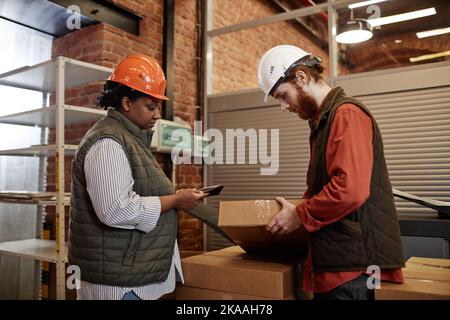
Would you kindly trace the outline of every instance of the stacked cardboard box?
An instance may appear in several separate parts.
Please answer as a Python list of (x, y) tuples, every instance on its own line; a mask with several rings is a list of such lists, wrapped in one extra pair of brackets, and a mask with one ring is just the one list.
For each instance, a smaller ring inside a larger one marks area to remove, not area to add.
[[(219, 300), (223, 299), (230, 300), (266, 300), (275, 299), (280, 300), (293, 299), (301, 285), (301, 278), (296, 270), (296, 265), (292, 263), (286, 263), (271, 261), (270, 259), (256, 258), (248, 255), (238, 246), (228, 248), (182, 259), (182, 265), (185, 283), (176, 289), (176, 298), (180, 300), (201, 300), (210, 299)], [(304, 293), (304, 297), (310, 296)]]
[[(222, 201), (220, 205), (218, 225), (233, 241), (242, 247), (236, 246), (225, 249), (188, 257), (182, 259), (182, 265), (185, 283), (176, 289), (176, 298), (189, 300), (198, 299), (229, 299), (244, 300), (255, 299), (259, 300), (272, 299), (278, 299), (311, 298), (311, 294), (301, 290), (302, 283), (301, 268), (301, 263), (306, 255), (307, 249), (308, 234), (303, 228), (286, 235), (273, 235), (266, 230), (266, 226), (270, 221), (281, 209), (281, 205), (274, 200), (249, 200), (245, 201)], [(287, 200), (296, 205), (304, 201), (300, 199)]]
[(405, 280), (403, 284), (382, 283), (381, 289), (376, 290), (376, 299), (383, 300), (450, 300), (450, 259), (437, 259), (412, 257), (407, 262), (403, 271)]

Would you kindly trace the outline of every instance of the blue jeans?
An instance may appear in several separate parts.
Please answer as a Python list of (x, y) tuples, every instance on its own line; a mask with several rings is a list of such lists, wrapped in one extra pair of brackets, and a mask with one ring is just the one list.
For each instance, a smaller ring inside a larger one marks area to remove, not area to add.
[(121, 300), (143, 300), (141, 299), (136, 295), (134, 291), (130, 291), (126, 293), (125, 293)]

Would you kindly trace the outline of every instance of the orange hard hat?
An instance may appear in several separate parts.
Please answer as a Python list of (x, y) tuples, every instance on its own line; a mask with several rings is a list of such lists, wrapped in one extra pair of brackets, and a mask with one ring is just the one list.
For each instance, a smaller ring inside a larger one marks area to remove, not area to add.
[(110, 76), (108, 80), (120, 83), (134, 89), (156, 98), (164, 100), (170, 100), (166, 95), (165, 97), (166, 81), (163, 70), (156, 60), (148, 56), (142, 55), (130, 55), (119, 63), (114, 71)]

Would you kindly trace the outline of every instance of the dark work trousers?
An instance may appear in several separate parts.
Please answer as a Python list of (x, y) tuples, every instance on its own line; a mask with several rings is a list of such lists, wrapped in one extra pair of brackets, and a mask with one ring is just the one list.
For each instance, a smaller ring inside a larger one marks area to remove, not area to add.
[(368, 276), (364, 274), (351, 281), (347, 282), (340, 286), (328, 292), (322, 293), (314, 293), (314, 300), (374, 300), (374, 290), (367, 287), (367, 282)]

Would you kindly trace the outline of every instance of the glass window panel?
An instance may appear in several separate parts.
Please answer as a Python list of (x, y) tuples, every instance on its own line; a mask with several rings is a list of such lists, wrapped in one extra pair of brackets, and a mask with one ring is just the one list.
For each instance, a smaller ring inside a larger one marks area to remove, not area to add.
[[(416, 33), (429, 30), (441, 29), (450, 27), (450, 0), (413, 0), (409, 1), (399, 0), (391, 0), (367, 7), (358, 8), (353, 10), (353, 18), (373, 19), (379, 17), (386, 17), (435, 7), (436, 14), (424, 17), (378, 26), (373, 29), (373, 37), (367, 41), (355, 44), (338, 44), (340, 75), (354, 73), (372, 71), (444, 61), (448, 61), (450, 57), (450, 34), (447, 28), (447, 33), (421, 38)], [(351, 10), (344, 8), (338, 10), (338, 34), (340, 31), (339, 25), (351, 19)]]
[(231, 25), (253, 20), (268, 17), (276, 14), (310, 6), (314, 3), (318, 4), (326, 2), (326, 0), (317, 0), (313, 1), (305, 0), (255, 0), (213, 0), (213, 11), (214, 19), (213, 28), (215, 29)]
[[(258, 87), (257, 74), (257, 69), (260, 58), (269, 49), (277, 45), (288, 44), (297, 46), (315, 55), (322, 57), (326, 66), (328, 65), (328, 19), (324, 12), (323, 15), (319, 14), (312, 15), (286, 21), (279, 22), (218, 36), (213, 38), (213, 93), (229, 92), (236, 91)], [(325, 69), (324, 77), (328, 78), (328, 70)]]

